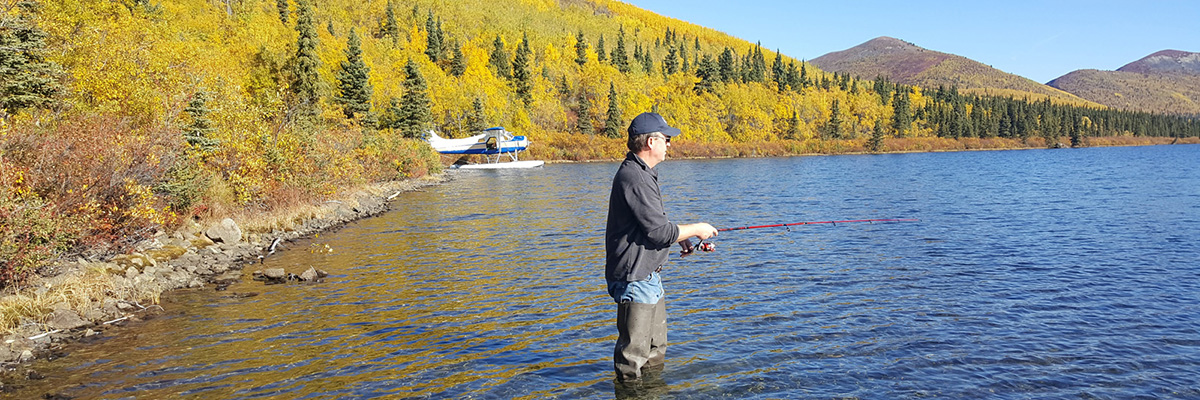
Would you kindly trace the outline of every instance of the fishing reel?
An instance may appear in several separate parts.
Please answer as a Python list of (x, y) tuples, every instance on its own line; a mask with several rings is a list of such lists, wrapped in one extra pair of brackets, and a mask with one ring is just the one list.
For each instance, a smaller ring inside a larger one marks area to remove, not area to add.
[(682, 257), (692, 254), (697, 250), (705, 252), (713, 252), (716, 248), (715, 244), (711, 242), (700, 241), (699, 243), (694, 244), (689, 240), (680, 243), (682, 248), (680, 255)]

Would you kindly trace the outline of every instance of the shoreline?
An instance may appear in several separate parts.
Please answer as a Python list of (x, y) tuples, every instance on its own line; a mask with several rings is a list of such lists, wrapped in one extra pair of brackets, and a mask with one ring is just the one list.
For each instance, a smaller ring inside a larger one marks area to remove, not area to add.
[[(391, 202), (397, 195), (450, 181), (450, 176), (444, 173), (406, 180), (363, 185), (332, 200), (322, 202), (308, 215), (289, 216), (298, 221), (294, 229), (243, 233), (230, 217), (205, 227), (190, 221), (171, 234), (160, 232), (154, 237), (138, 244), (133, 252), (116, 256), (106, 261), (62, 260), (44, 268), (48, 276), (37, 276), (24, 288), (5, 293), (0, 299), (0, 311), (5, 319), (18, 321), (15, 328), (3, 336), (4, 345), (0, 347), (0, 391), (19, 379), (36, 379), (37, 373), (26, 368), (33, 359), (56, 358), (64, 346), (105, 334), (109, 328), (151, 318), (165, 310), (158, 303), (161, 295), (170, 291), (187, 288), (221, 290), (233, 283), (247, 281), (245, 268), (279, 250), (280, 245), (339, 227), (353, 221), (381, 214), (389, 210)], [(284, 279), (297, 279), (303, 271), (285, 271)], [(256, 275), (253, 280), (277, 279)], [(219, 229), (222, 224), (231, 229)]]

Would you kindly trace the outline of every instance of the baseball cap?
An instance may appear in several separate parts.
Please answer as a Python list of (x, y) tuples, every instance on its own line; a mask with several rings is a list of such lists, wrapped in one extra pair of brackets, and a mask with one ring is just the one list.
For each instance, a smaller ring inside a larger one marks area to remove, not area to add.
[(637, 135), (655, 132), (660, 132), (667, 137), (671, 137), (681, 133), (680, 129), (669, 126), (665, 120), (659, 113), (647, 112), (639, 115), (633, 119), (627, 131), (631, 137)]

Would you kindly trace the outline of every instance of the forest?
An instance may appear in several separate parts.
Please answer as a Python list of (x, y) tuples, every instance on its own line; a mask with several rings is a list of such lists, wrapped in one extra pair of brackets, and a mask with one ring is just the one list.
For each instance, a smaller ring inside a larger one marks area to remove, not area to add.
[[(186, 221), (284, 212), (330, 198), (355, 185), (423, 176), (440, 171), (444, 162), (420, 138), (430, 128), (447, 137), (462, 137), (484, 127), (501, 126), (532, 138), (532, 157), (550, 160), (612, 160), (624, 155), (623, 129), (637, 113), (656, 110), (684, 132), (675, 144), (676, 156), (699, 157), (1071, 146), (1127, 142), (1112, 138), (1157, 137), (1195, 143), (1200, 134), (1200, 122), (1193, 118), (1056, 104), (1022, 98), (963, 94), (953, 87), (923, 88), (821, 71), (812, 65), (723, 33), (609, 0), (515, 0), (490, 2), (413, 0), (56, 0), (52, 1), (0, 0), (0, 121), (0, 287), (22, 282), (48, 261), (66, 254), (98, 259), (128, 250), (133, 243)], [(248, 226), (251, 231), (287, 230), (289, 223), (273, 220)]]

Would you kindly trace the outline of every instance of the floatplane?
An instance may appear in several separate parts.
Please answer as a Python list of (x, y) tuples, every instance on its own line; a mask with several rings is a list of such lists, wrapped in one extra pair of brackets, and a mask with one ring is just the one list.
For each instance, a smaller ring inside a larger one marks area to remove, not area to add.
[[(470, 137), (458, 139), (449, 139), (438, 136), (434, 131), (430, 130), (426, 139), (433, 149), (441, 154), (465, 156), (478, 154), (484, 156), (486, 162), (477, 164), (455, 164), (452, 168), (471, 169), (491, 169), (530, 168), (542, 166), (545, 162), (540, 160), (526, 161), (519, 161), (518, 153), (525, 150), (531, 142), (524, 136), (516, 136), (501, 127), (492, 127), (484, 130), (479, 134)], [(508, 157), (509, 161), (501, 162), (502, 157)]]

